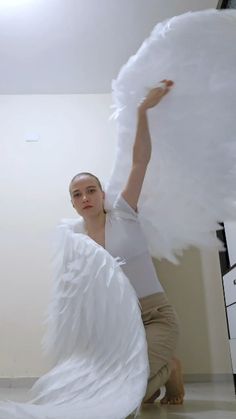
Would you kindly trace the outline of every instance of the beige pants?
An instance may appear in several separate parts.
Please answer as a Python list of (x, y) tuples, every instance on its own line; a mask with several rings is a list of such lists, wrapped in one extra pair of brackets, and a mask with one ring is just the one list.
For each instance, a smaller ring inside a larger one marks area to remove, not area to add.
[(178, 323), (175, 311), (168, 301), (165, 293), (157, 293), (140, 299), (140, 301), (142, 312), (142, 318), (145, 328), (148, 347), (148, 352), (150, 368), (150, 374), (146, 394), (144, 398), (144, 401), (148, 400), (159, 388), (165, 384), (169, 377), (171, 371), (170, 368), (170, 362), (176, 348), (179, 332)]

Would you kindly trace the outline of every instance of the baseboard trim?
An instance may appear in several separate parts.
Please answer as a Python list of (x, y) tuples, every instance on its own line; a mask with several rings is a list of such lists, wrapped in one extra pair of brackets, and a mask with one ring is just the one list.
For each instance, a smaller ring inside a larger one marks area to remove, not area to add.
[[(215, 383), (230, 382), (232, 383), (234, 379), (233, 374), (184, 374), (184, 382), (187, 383)], [(35, 382), (38, 378), (39, 377), (17, 377), (15, 378), (0, 378), (0, 388), (31, 388)]]
[(220, 382), (218, 383), (227, 382), (233, 382), (233, 374), (222, 374), (199, 374), (195, 373), (197, 374), (185, 374), (183, 375), (185, 384), (186, 383), (215, 383)]
[(5, 378), (0, 378), (0, 388), (31, 388), (35, 382), (38, 378), (39, 377), (21, 377), (11, 378), (3, 377)]

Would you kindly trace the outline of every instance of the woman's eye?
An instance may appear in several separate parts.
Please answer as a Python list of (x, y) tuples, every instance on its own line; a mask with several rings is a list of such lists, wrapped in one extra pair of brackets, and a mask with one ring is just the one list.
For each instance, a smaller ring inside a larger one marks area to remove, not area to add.
[(78, 193), (74, 194), (74, 197), (80, 197), (81, 195), (81, 193)]
[(95, 189), (89, 189), (88, 192), (90, 193), (94, 193), (95, 191)]

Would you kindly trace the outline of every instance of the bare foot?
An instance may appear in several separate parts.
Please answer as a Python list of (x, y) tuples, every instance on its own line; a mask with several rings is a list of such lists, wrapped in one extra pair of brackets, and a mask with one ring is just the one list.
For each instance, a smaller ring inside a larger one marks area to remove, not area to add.
[(171, 373), (170, 377), (165, 386), (166, 390), (166, 394), (165, 395), (160, 401), (160, 403), (164, 405), (167, 404), (179, 405), (183, 404), (184, 396), (185, 395), (183, 379), (182, 374), (181, 364), (179, 360), (177, 358), (173, 358), (172, 362), (173, 362), (172, 370)]
[(159, 388), (148, 400), (144, 402), (144, 404), (149, 403), (147, 404), (154, 403), (156, 399), (160, 396), (161, 392), (161, 391)]

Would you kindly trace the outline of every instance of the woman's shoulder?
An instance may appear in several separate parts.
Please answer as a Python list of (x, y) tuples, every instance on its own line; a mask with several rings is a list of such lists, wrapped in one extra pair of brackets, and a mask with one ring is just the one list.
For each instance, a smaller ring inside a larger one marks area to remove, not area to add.
[(116, 217), (116, 216), (127, 219), (135, 221), (138, 221), (138, 212), (135, 211), (128, 203), (121, 194), (119, 194), (116, 199), (112, 207), (108, 212), (108, 215), (112, 217), (112, 216)]

